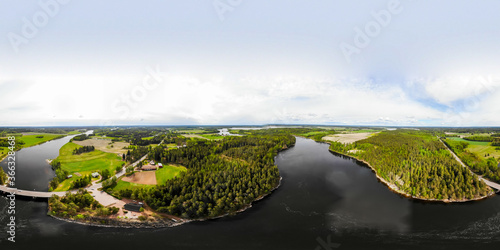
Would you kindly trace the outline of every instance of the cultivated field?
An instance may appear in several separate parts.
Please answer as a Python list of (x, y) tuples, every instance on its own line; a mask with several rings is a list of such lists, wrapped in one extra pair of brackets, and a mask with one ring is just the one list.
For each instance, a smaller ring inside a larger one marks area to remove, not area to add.
[(98, 150), (109, 153), (120, 154), (126, 154), (128, 150), (123, 148), (127, 148), (131, 145), (130, 144), (125, 142), (112, 142), (111, 140), (103, 139), (99, 139), (93, 138), (88, 140), (80, 141), (74, 141), (72, 142), (81, 146), (94, 146), (96, 150)]
[(89, 174), (107, 169), (113, 174), (117, 166), (122, 166), (124, 163), (120, 157), (112, 153), (106, 153), (98, 150), (78, 155), (73, 155), (73, 150), (80, 147), (80, 146), (74, 143), (66, 143), (60, 150), (59, 156), (55, 159), (61, 163), (61, 168), (68, 171), (73, 177), (62, 182), (55, 191), (67, 191), (71, 187), (71, 183), (78, 178), (78, 175), (84, 176)]
[[(19, 139), (24, 142), (23, 148), (34, 146), (48, 141), (64, 137), (66, 135), (56, 134), (23, 134), (23, 136), (18, 138)], [(38, 137), (43, 137), (41, 138), (36, 138)]]
[(122, 178), (122, 181), (139, 184), (154, 185), (158, 184), (157, 183), (155, 171), (145, 171), (141, 172), (137, 172), (133, 174), (130, 176), (126, 176)]
[(375, 133), (352, 133), (350, 134), (338, 134), (326, 136), (322, 138), (323, 140), (340, 142), (346, 144), (346, 143), (349, 144), (360, 140), (365, 139), (369, 137)]

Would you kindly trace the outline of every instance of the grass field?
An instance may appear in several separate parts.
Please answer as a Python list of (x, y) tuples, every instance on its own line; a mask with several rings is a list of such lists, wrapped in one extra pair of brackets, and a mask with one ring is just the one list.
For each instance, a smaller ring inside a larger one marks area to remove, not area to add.
[(212, 140), (220, 140), (224, 138), (226, 136), (217, 135), (219, 134), (201, 134), (201, 136), (207, 139)]
[(116, 183), (118, 184), (113, 188), (113, 192), (116, 193), (117, 193), (121, 190), (129, 189), (144, 188), (148, 188), (156, 186), (154, 185), (150, 185), (133, 183), (120, 180)]
[(125, 163), (116, 154), (103, 152), (98, 150), (78, 155), (72, 155), (73, 150), (81, 146), (70, 142), (66, 144), (60, 149), (60, 153), (58, 158), (55, 159), (62, 163), (61, 164), (62, 169), (68, 171), (73, 177), (62, 182), (55, 191), (64, 191), (69, 190), (72, 182), (77, 179), (76, 172), (84, 176), (97, 171), (101, 171), (107, 169), (114, 173), (117, 166), (121, 166)]
[(0, 160), (1, 160), (5, 157), (6, 157), (9, 151), (10, 150), (6, 147), (0, 147)]
[(68, 132), (68, 135), (73, 135), (79, 134), (83, 133), (77, 130), (74, 131), (72, 131)]
[[(485, 159), (490, 157), (494, 157), (498, 159), (500, 156), (500, 150), (495, 150), (496, 147), (491, 146), (473, 145), (469, 145), (467, 148), (467, 150), (473, 153), (477, 153), (477, 155), (483, 159)], [(484, 156), (488, 154), (490, 155), (486, 157)]]
[(446, 139), (450, 139), (456, 141), (463, 141), (469, 143), (469, 145), (475, 145), (484, 146), (488, 146), (489, 144), (489, 142), (472, 141), (466, 140), (461, 138), (455, 137), (450, 137)]
[(165, 165), (160, 169), (156, 171), (156, 176), (157, 184), (159, 185), (164, 184), (167, 180), (172, 179), (178, 176), (183, 172), (187, 171), (188, 170), (184, 167), (180, 166)]
[(186, 134), (191, 133), (191, 134), (196, 133), (203, 133), (207, 131), (200, 129), (193, 129), (191, 130), (177, 130), (176, 133)]
[(307, 133), (301, 134), (299, 135), (306, 137), (317, 135), (320, 134), (330, 133), (333, 134), (336, 132), (334, 131), (312, 131)]
[[(21, 137), (17, 138), (20, 140), (24, 142), (23, 148), (34, 146), (48, 141), (64, 137), (66, 135), (54, 134), (35, 134), (31, 135), (25, 135)], [(36, 138), (39, 136), (43, 136), (43, 138)]]
[(146, 137), (140, 138), (143, 140), (150, 140), (154, 138), (154, 136), (149, 136), (151, 137)]

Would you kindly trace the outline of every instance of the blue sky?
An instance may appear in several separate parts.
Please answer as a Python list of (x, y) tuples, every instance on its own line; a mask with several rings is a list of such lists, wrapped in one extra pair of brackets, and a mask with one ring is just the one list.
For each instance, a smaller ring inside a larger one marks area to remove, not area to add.
[(94, 1), (60, 0), (24, 1), (6, 0), (0, 2), (0, 98), (0, 126), (23, 125), (226, 124), (262, 124), (275, 123), (425, 126), (500, 126), (500, 75), (498, 71), (500, 64), (500, 17), (497, 13), (500, 6), (498, 1), (397, 1), (291, 1), (231, 0), (153, 1)]

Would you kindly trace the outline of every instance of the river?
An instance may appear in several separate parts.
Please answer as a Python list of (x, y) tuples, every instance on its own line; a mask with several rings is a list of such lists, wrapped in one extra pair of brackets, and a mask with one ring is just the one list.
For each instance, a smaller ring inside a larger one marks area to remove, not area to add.
[[(153, 229), (130, 229), (94, 227), (64, 222), (47, 216), (47, 203), (43, 201), (24, 200), (18, 199), (16, 204), (17, 228), (16, 243), (7, 242), (6, 230), (0, 230), (0, 249), (212, 249), (274, 249), (315, 249), (319, 250), (342, 249), (468, 249), (475, 246), (484, 249), (497, 249), (500, 244), (500, 197), (496, 196), (480, 201), (457, 204), (443, 204), (410, 200), (392, 192), (375, 178), (371, 170), (354, 160), (330, 153), (327, 145), (298, 137), (296, 146), (279, 154), (276, 161), (283, 179), (280, 188), (248, 210), (234, 216), (202, 222), (190, 223), (173, 228)], [(67, 137), (17, 152), (18, 188), (46, 190), (48, 181), (55, 175), (44, 159), (55, 158), (60, 147), (68, 141)], [(8, 222), (6, 212), (6, 198), (2, 196), (0, 200), (0, 221), (3, 226)], [(1, 166), (5, 168), (6, 163), (2, 161)]]

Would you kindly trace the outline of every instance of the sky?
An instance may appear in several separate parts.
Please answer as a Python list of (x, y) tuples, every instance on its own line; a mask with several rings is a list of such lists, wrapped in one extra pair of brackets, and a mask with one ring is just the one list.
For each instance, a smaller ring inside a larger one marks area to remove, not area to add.
[(283, 0), (212, 0), (142, 1), (46, 0), (32, 1), (2, 0), (0, 7), (0, 126), (218, 125), (306, 124), (392, 126), (500, 126), (500, 3), (494, 0), (474, 1), (449, 0), (437, 1), (384, 0), (358, 1), (311, 0), (305, 1)]

